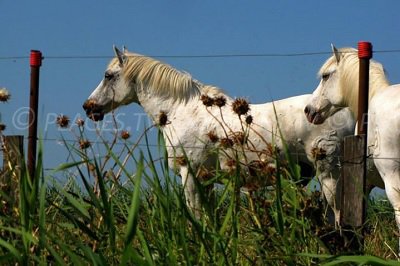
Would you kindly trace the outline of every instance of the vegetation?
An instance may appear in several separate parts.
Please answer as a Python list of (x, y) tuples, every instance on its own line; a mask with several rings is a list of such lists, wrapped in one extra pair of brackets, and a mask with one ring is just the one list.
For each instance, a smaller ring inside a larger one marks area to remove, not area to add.
[[(349, 252), (349, 235), (357, 239), (358, 233), (345, 231), (342, 235), (326, 222), (324, 215), (325, 211), (319, 192), (312, 188), (299, 186), (298, 165), (275, 158), (276, 170), (274, 184), (270, 187), (247, 193), (240, 190), (241, 173), (239, 164), (232, 172), (216, 171), (209, 182), (219, 181), (225, 185), (216, 187), (213, 202), (205, 205), (198, 219), (186, 205), (180, 178), (170, 171), (164, 144), (160, 135), (158, 152), (162, 159), (157, 161), (148, 144), (143, 151), (138, 150), (137, 145), (129, 141), (130, 133), (123, 132), (111, 141), (103, 141), (101, 148), (106, 157), (96, 157), (93, 146), (84, 134), (83, 121), (76, 121), (80, 129), (76, 146), (65, 143), (73, 161), (60, 165), (53, 174), (64, 174), (66, 182), (58, 182), (52, 175), (44, 176), (42, 169), (42, 148), (39, 152), (36, 174), (31, 180), (23, 166), (16, 202), (4, 189), (1, 194), (0, 219), (0, 263), (24, 265), (30, 264), (117, 265), (315, 265), (357, 265), (361, 264), (378, 265), (396, 265), (397, 238), (392, 208), (385, 199), (371, 199), (369, 203), (364, 253), (360, 255)], [(124, 143), (122, 150), (115, 151), (116, 140)], [(61, 116), (59, 122), (68, 127), (69, 119)], [(146, 133), (141, 138), (147, 143)], [(128, 167), (130, 162), (135, 167)]]

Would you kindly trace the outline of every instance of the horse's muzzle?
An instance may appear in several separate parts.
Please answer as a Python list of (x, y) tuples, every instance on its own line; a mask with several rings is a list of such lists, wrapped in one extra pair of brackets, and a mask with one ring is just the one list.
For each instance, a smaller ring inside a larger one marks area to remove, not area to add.
[(307, 105), (304, 110), (306, 116), (308, 121), (311, 123), (316, 124), (322, 124), (324, 121), (324, 119), (319, 111), (318, 111), (313, 107), (309, 105)]
[(103, 112), (101, 107), (97, 104), (95, 100), (89, 99), (84, 102), (83, 106), (82, 106), (85, 111), (87, 116), (94, 121), (99, 121), (103, 120), (104, 116), (104, 112)]

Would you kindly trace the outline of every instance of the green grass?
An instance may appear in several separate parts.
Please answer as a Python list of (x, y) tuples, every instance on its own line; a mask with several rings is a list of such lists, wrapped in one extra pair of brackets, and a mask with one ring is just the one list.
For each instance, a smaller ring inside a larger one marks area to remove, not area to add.
[[(298, 165), (277, 160), (276, 182), (272, 189), (262, 189), (253, 193), (241, 193), (239, 187), (241, 178), (239, 170), (229, 173), (217, 171), (214, 178), (224, 182), (225, 186), (218, 186), (215, 192), (214, 207), (206, 206), (198, 219), (186, 205), (180, 179), (171, 172), (167, 160), (154, 160), (154, 152), (150, 148), (134, 153), (129, 149), (133, 145), (127, 141), (123, 151), (114, 152), (114, 147), (104, 142), (106, 156), (102, 158), (91, 156), (92, 152), (69, 146), (73, 161), (59, 166), (53, 174), (45, 176), (42, 170), (42, 149), (40, 149), (36, 174), (32, 183), (24, 170), (19, 183), (19, 196), (16, 205), (13, 199), (2, 193), (0, 211), (0, 263), (25, 265), (29, 264), (115, 265), (324, 265), (397, 265), (395, 252), (397, 245), (393, 212), (389, 203), (383, 199), (376, 199), (369, 202), (364, 255), (349, 254), (344, 246), (344, 239), (323, 219), (324, 209), (319, 193), (307, 188), (297, 187), (296, 182), (299, 178)], [(67, 181), (62, 183), (52, 177), (61, 173)], [(164, 146), (161, 142), (158, 152), (166, 159)], [(129, 169), (124, 162), (126, 158), (136, 166)], [(116, 177), (120, 171), (125, 180)]]

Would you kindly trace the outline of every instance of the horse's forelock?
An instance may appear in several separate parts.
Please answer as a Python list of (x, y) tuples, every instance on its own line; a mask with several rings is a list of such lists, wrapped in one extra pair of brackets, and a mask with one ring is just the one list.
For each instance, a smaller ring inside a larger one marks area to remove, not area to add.
[(323, 74), (329, 73), (333, 70), (332, 69), (336, 67), (336, 61), (334, 56), (333, 56), (329, 58), (328, 58), (324, 64), (323, 64), (318, 72), (318, 78), (320, 78), (324, 75)]

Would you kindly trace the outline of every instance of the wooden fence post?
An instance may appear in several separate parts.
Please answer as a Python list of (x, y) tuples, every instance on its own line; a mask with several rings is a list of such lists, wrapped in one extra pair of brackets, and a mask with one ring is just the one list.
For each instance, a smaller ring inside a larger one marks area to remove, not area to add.
[[(372, 45), (368, 42), (358, 42), (359, 71), (359, 92), (358, 103), (357, 126), (357, 136), (349, 136), (344, 139), (344, 160), (341, 181), (341, 187), (340, 222), (342, 227), (353, 229), (361, 229), (365, 222), (366, 195), (367, 159), (367, 137), (368, 115), (369, 85), (369, 61), (372, 57)], [(350, 233), (351, 237), (348, 249), (354, 251), (362, 252), (364, 240), (363, 234), (357, 237), (356, 234)]]
[(365, 169), (364, 164), (364, 159), (365, 135), (361, 135), (359, 136), (349, 136), (345, 137), (344, 142), (343, 172), (342, 173), (343, 177), (341, 181), (342, 190), (341, 205), (341, 224), (344, 226), (360, 227), (363, 225), (365, 218), (365, 202), (364, 189), (365, 185), (364, 176)]
[(3, 150), (3, 169), (2, 174), (0, 178), (0, 188), (2, 192), (0, 195), (1, 199), (1, 207), (2, 205), (1, 213), (11, 213), (14, 206), (18, 205), (19, 193), (19, 186), (21, 177), (23, 173), (24, 168), (23, 161), (24, 163), (23, 140), (23, 136), (19, 135), (15, 136), (3, 136), (3, 141), (4, 145)]
[(36, 162), (37, 150), (36, 152), (37, 136), (38, 112), (39, 88), (39, 78), (40, 68), (42, 64), (42, 52), (35, 50), (31, 50), (30, 59), (31, 72), (30, 89), (30, 98), (29, 121), (28, 144), (27, 164), (28, 172), (32, 181), (35, 175)]

